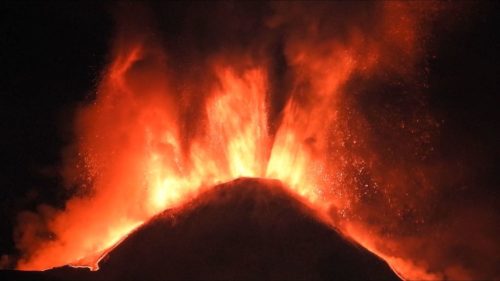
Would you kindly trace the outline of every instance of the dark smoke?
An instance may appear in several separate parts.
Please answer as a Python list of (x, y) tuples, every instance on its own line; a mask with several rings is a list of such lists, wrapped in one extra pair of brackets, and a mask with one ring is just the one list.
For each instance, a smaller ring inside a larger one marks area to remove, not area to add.
[[(440, 47), (447, 30), (435, 26), (448, 26), (450, 30), (467, 28), (467, 22), (453, 22), (451, 15), (464, 15), (471, 4), (452, 5), (430, 2), (319, 2), (315, 3), (287, 2), (266, 3), (252, 2), (176, 3), (123, 3), (117, 10), (117, 33), (114, 46), (119, 49), (143, 41), (150, 51), (128, 71), (130, 76), (153, 75), (158, 68), (169, 77), (153, 77), (155, 83), (167, 83), (174, 91), (168, 103), (181, 125), (181, 141), (186, 154), (190, 149), (190, 140), (203, 133), (207, 113), (204, 106), (210, 94), (206, 89), (217, 82), (212, 66), (216, 61), (236, 66), (242, 71), (257, 65), (265, 65), (268, 69), (270, 117), (268, 121), (272, 136), (283, 121), (285, 106), (289, 101), (295, 101), (299, 109), (305, 111), (315, 106), (320, 97), (314, 92), (318, 78), (314, 74), (327, 74), (315, 68), (314, 60), (320, 61), (334, 50), (345, 48), (354, 59), (353, 66), (345, 80), (340, 83), (340, 93), (326, 101), (337, 109), (335, 121), (307, 140), (312, 144), (326, 142), (328, 165), (342, 171), (331, 192), (350, 203), (345, 209), (331, 208), (332, 220), (341, 226), (360, 225), (366, 233), (372, 233), (378, 247), (385, 254), (410, 261), (428, 277), (444, 279), (469, 279), (498, 278), (500, 260), (497, 233), (500, 225), (496, 212), (498, 200), (484, 196), (496, 183), (487, 178), (495, 171), (481, 172), (482, 162), (493, 161), (483, 150), (468, 152), (464, 147), (478, 143), (454, 129), (453, 115), (448, 116), (436, 105), (434, 95), (440, 95), (439, 74), (432, 72), (432, 57), (447, 55)], [(38, 213), (24, 213), (20, 215), (16, 233), (16, 245), (28, 259), (46, 240), (56, 239), (48, 224), (57, 211), (49, 207), (41, 207)], [(85, 172), (68, 169), (67, 180), (74, 175), (81, 177)], [(312, 116), (318, 123), (323, 116)], [(311, 60), (304, 63), (302, 56)]]

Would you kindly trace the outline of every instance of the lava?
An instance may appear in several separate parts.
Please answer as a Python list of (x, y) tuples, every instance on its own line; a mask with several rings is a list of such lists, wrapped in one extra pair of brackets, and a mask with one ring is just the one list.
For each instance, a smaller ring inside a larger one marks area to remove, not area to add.
[[(23, 255), (17, 264), (20, 270), (42, 270), (67, 264), (97, 268), (100, 259), (135, 229), (165, 209), (179, 207), (213, 186), (242, 177), (278, 179), (306, 204), (316, 210), (319, 218), (387, 261), (393, 269), (405, 279), (431, 279), (462, 276), (441, 268), (424, 254), (418, 255), (406, 247), (399, 230), (416, 228), (425, 223), (427, 207), (422, 207), (434, 191), (420, 158), (430, 150), (437, 126), (418, 93), (402, 97), (411, 103), (412, 116), (401, 121), (397, 112), (377, 111), (373, 120), (362, 114), (355, 94), (364, 90), (358, 86), (393, 77), (398, 83), (410, 85), (410, 91), (420, 92), (417, 63), (422, 53), (423, 24), (427, 13), (436, 11), (434, 3), (420, 6), (404, 2), (371, 3), (373, 11), (363, 10), (351, 18), (328, 19), (330, 2), (308, 6), (302, 3), (278, 3), (271, 5), (272, 14), (258, 26), (267, 32), (256, 31), (255, 44), (243, 45), (235, 43), (203, 55), (193, 55), (196, 62), (179, 67), (174, 53), (147, 32), (133, 32), (119, 27), (110, 62), (103, 73), (95, 99), (78, 110), (75, 123), (76, 141), (73, 147), (77, 159), (67, 164), (67, 177), (81, 186), (82, 194), (70, 199), (63, 210), (57, 210), (43, 217), (49, 236), (37, 236), (21, 223), (17, 241)], [(273, 41), (260, 33), (280, 35), (285, 71), (278, 75), (273, 68), (276, 63), (268, 50)], [(389, 153), (378, 145), (387, 137), (378, 138), (378, 133), (387, 131), (398, 136), (401, 144)], [(281, 89), (282, 106), (276, 105), (276, 75), (286, 86)], [(333, 9), (357, 10), (356, 6), (346, 3), (343, 8), (334, 5)], [(416, 230), (414, 240), (425, 239)], [(408, 124), (395, 129), (392, 124)]]

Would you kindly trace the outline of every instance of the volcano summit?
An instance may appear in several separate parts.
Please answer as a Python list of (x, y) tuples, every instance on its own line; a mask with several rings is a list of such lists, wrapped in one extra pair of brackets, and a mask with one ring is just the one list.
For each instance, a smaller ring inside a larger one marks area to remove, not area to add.
[(137, 280), (198, 279), (310, 279), (351, 280), (355, 279), (370, 280), (399, 280), (385, 262), (356, 244), (345, 239), (334, 230), (317, 219), (313, 211), (309, 209), (287, 192), (279, 181), (249, 178), (241, 178), (209, 190), (181, 208), (167, 210), (153, 218), (131, 234), (99, 262), (100, 270), (92, 272), (86, 269), (66, 267), (58, 268), (39, 273), (19, 272), (4, 273), (13, 275), (8, 277), (32, 277), (44, 279), (115, 280), (133, 279)]

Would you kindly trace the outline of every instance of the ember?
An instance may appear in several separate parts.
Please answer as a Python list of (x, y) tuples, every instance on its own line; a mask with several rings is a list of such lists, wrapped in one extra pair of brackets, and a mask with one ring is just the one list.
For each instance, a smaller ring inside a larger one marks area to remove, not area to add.
[[(154, 12), (140, 4), (120, 5), (117, 28), (110, 59), (98, 85), (95, 99), (78, 110), (75, 124), (76, 140), (72, 147), (75, 157), (66, 164), (66, 179), (81, 187), (81, 195), (68, 199), (63, 210), (40, 213), (50, 237), (33, 235), (33, 227), (20, 217), (17, 246), (23, 252), (16, 268), (23, 270), (44, 270), (68, 264), (97, 270), (99, 261), (131, 233), (159, 213), (172, 208), (181, 208), (206, 190), (241, 177), (277, 179), (303, 203), (315, 211), (317, 218), (385, 260), (398, 275), (405, 279), (462, 279), (476, 276), (464, 265), (443, 263), (431, 248), (440, 246), (449, 234), (433, 229), (433, 207), (442, 193), (435, 175), (434, 146), (441, 123), (428, 111), (423, 63), (430, 22), (446, 9), (445, 4), (432, 2), (314, 3), (285, 2), (262, 4), (231, 4), (223, 2), (213, 6), (209, 12), (195, 8), (189, 16), (177, 42), (173, 37), (160, 38), (162, 27), (154, 24)], [(249, 8), (263, 10), (253, 19), (241, 15)], [(225, 35), (208, 50), (204, 46), (219, 32)], [(373, 88), (388, 88), (380, 93)]]

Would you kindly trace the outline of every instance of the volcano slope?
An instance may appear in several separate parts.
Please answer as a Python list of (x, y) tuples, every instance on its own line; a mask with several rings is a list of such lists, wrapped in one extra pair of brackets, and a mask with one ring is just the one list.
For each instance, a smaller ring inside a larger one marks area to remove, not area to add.
[(318, 221), (312, 211), (287, 193), (279, 181), (242, 178), (218, 186), (202, 194), (190, 203), (176, 210), (168, 210), (160, 214), (131, 234), (99, 263), (101, 269), (93, 273), (86, 269), (65, 267), (45, 271), (35, 277), (45, 279), (120, 280), (127, 279), (145, 280), (158, 279), (317, 279), (344, 280), (348, 279), (377, 280), (395, 280), (399, 279), (385, 262), (369, 252), (342, 237), (333, 229)]

